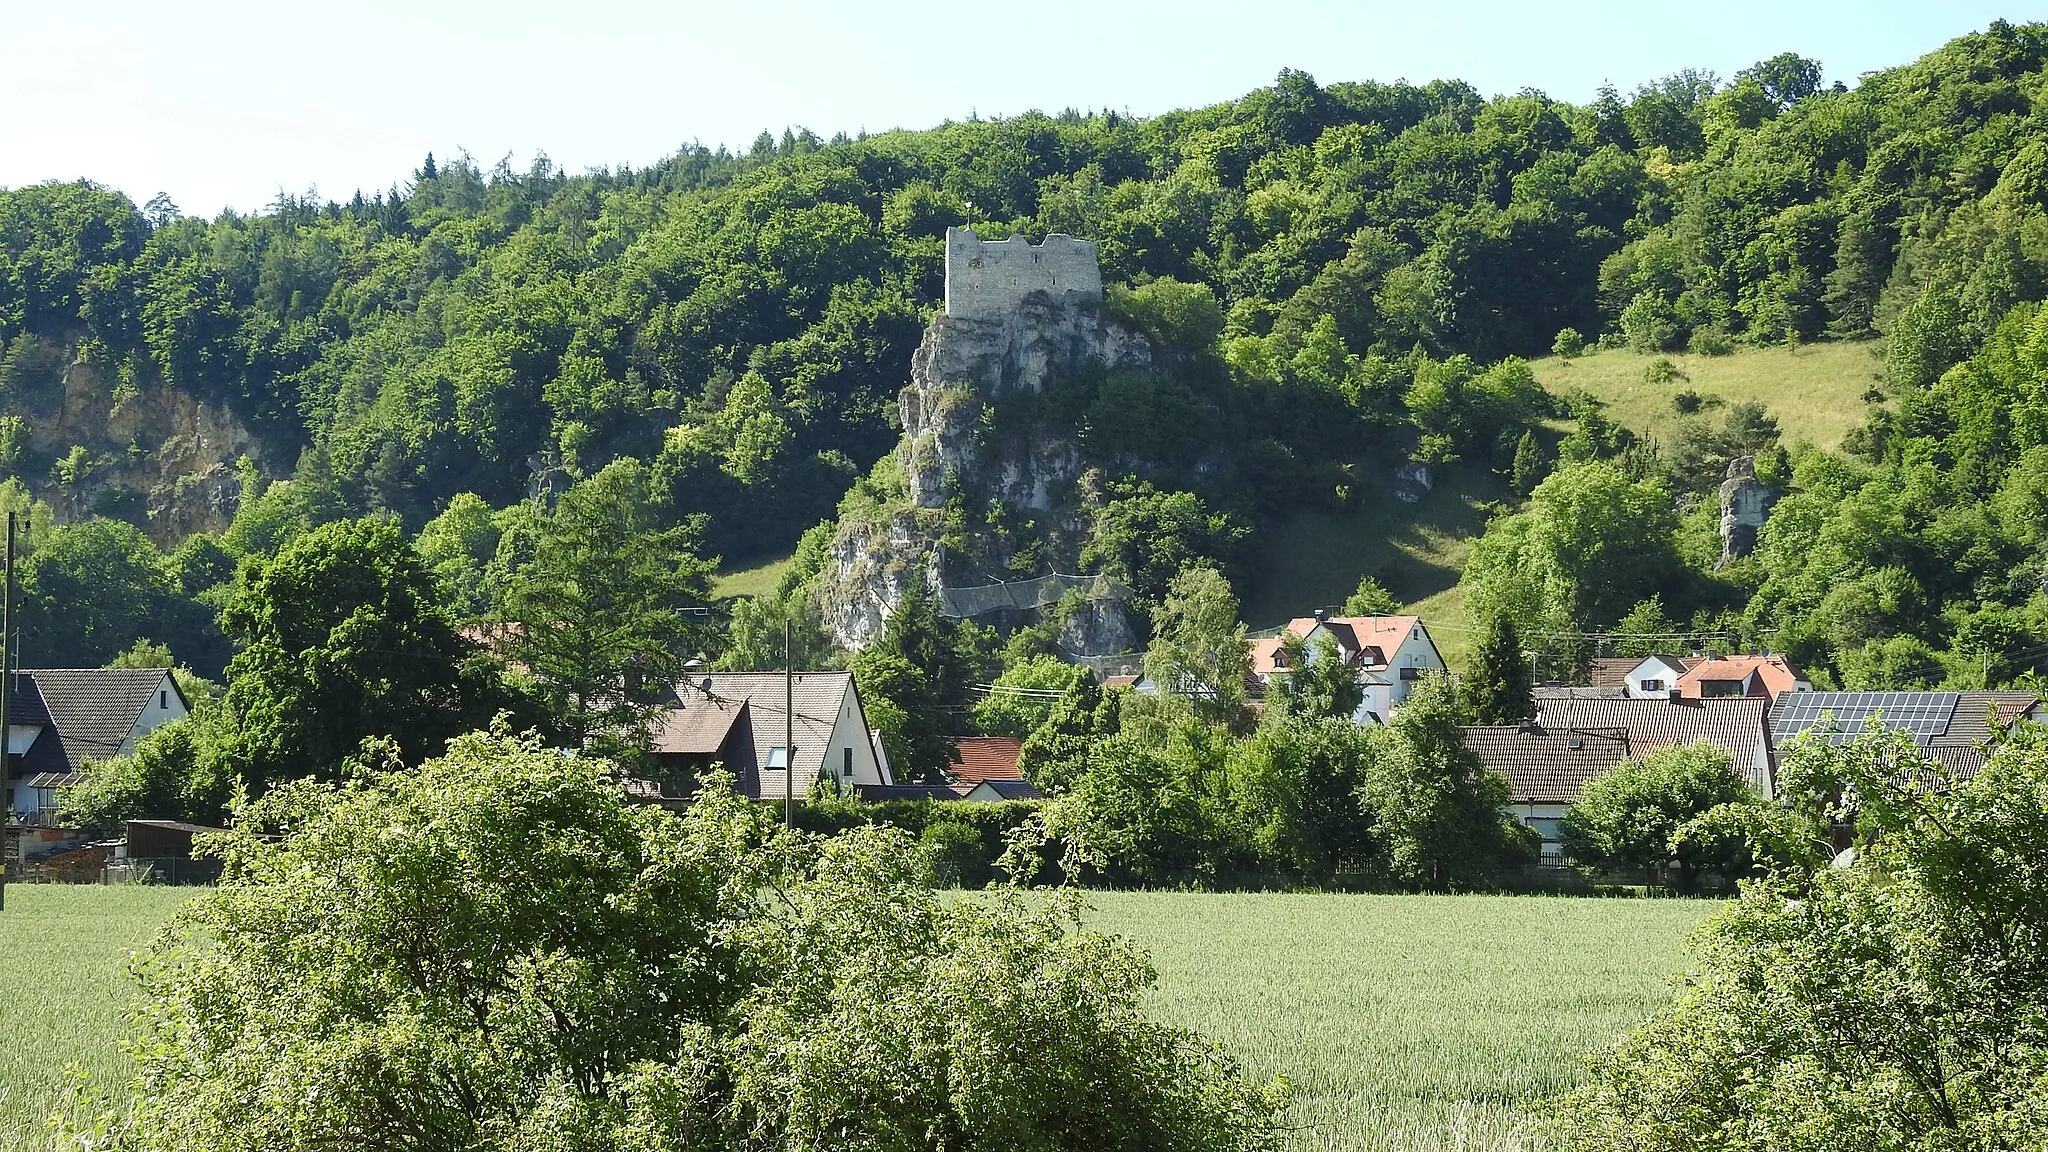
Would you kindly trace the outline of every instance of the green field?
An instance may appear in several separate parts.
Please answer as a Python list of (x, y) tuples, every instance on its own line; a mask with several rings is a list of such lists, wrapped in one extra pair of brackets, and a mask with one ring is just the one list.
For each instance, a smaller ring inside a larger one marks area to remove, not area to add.
[(762, 595), (773, 591), (794, 557), (787, 555), (763, 559), (759, 558), (721, 566), (713, 578), (713, 595), (719, 598), (730, 598)]
[[(1685, 389), (1721, 398), (1728, 404), (1760, 400), (1778, 421), (1788, 444), (1803, 440), (1825, 448), (1837, 448), (1846, 432), (1862, 423), (1866, 407), (1863, 394), (1877, 384), (1881, 366), (1875, 342), (1836, 342), (1787, 347), (1744, 348), (1723, 357), (1665, 354), (1688, 378), (1661, 384), (1646, 383), (1643, 372), (1658, 357), (1615, 348), (1568, 361), (1550, 357), (1531, 363), (1540, 382), (1556, 396), (1581, 388), (1606, 403), (1608, 416), (1634, 431), (1668, 442), (1678, 419), (1671, 397)], [(1724, 409), (1701, 413), (1709, 422), (1723, 419)]]
[(44, 1147), (44, 1121), (66, 1098), (64, 1067), (75, 1063), (101, 1088), (118, 1089), (128, 1078), (127, 1058), (118, 1045), (126, 1033), (131, 986), (126, 971), (130, 950), (143, 946), (192, 890), (141, 886), (9, 885), (0, 919), (0, 971), (8, 987), (0, 997), (0, 1147), (11, 1149)]
[(1683, 934), (1714, 909), (1707, 902), (1525, 897), (1097, 893), (1091, 926), (1131, 936), (1149, 949), (1160, 978), (1152, 1009), (1163, 1019), (1197, 1029), (1227, 1046), (1257, 1074), (1285, 1074), (1297, 1087), (1295, 1147), (1319, 1150), (1421, 1150), (1523, 1147), (1529, 1130), (1522, 1104), (1572, 1084), (1581, 1053), (1604, 1046), (1668, 999), (1667, 977), (1684, 967)]
[[(1681, 936), (1714, 907), (1704, 902), (1518, 897), (1095, 893), (1088, 925), (1132, 937), (1149, 949), (1160, 977), (1151, 1008), (1160, 1019), (1194, 1028), (1222, 1043), (1259, 1076), (1285, 1074), (1296, 1087), (1294, 1147), (1321, 1152), (1427, 1152), (1527, 1146), (1526, 1102), (1571, 1084), (1582, 1052), (1603, 1046), (1666, 1000), (1666, 978), (1682, 966)], [(137, 887), (16, 886), (0, 919), (0, 966), (15, 988), (0, 1000), (0, 1148), (48, 1148), (42, 1121), (64, 1098), (62, 1069), (74, 1062), (105, 1088), (120, 1086), (130, 986), (124, 974), (128, 951), (144, 942), (190, 890)]]

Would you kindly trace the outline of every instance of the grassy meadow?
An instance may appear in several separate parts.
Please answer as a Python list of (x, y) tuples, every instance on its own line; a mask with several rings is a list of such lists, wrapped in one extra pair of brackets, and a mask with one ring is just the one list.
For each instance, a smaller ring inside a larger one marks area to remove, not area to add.
[[(1243, 894), (1094, 893), (1088, 926), (1132, 937), (1149, 950), (1160, 978), (1150, 1006), (1158, 1018), (1198, 1030), (1228, 1047), (1256, 1076), (1286, 1075), (1296, 1088), (1293, 1147), (1308, 1152), (1473, 1152), (1530, 1146), (1527, 1102), (1571, 1084), (1582, 1052), (1603, 1046), (1666, 1000), (1666, 977), (1683, 967), (1682, 935), (1713, 909), (1707, 902), (1508, 897)], [(0, 970), (13, 974), (15, 990), (0, 1001), (0, 1148), (49, 1149), (43, 1120), (65, 1100), (64, 1067), (75, 1063), (100, 1087), (118, 1090), (128, 1071), (121, 1047), (131, 995), (126, 960), (192, 891), (169, 888), (14, 886), (0, 915)]]
[(44, 1147), (44, 1120), (66, 1100), (65, 1066), (76, 1064), (97, 1087), (118, 1091), (130, 1072), (119, 1042), (125, 1036), (132, 991), (126, 970), (130, 951), (145, 944), (192, 890), (149, 886), (78, 886), (9, 884), (5, 910), (0, 912), (0, 971), (7, 974), (8, 991), (0, 997), (0, 1148), (19, 1149)]
[(1199, 1030), (1227, 1047), (1256, 1075), (1285, 1074), (1296, 1088), (1294, 1148), (1319, 1152), (1425, 1152), (1525, 1148), (1531, 1140), (1525, 1104), (1573, 1084), (1584, 1052), (1604, 1047), (1669, 999), (1668, 977), (1684, 968), (1683, 935), (1716, 907), (1706, 902), (1545, 897), (1096, 893), (1089, 926), (1133, 937), (1149, 950), (1159, 978), (1151, 1009), (1159, 1018)]
[[(1795, 349), (1745, 347), (1726, 356), (1710, 357), (1680, 353), (1649, 355), (1622, 349), (1605, 350), (1566, 361), (1551, 356), (1531, 363), (1538, 380), (1555, 396), (1582, 389), (1606, 403), (1608, 416), (1632, 430), (1668, 443), (1679, 419), (1671, 397), (1688, 389), (1705, 396), (1718, 396), (1728, 405), (1759, 400), (1779, 422), (1787, 444), (1803, 440), (1824, 448), (1836, 448), (1848, 431), (1862, 423), (1866, 406), (1864, 393), (1877, 384), (1881, 368), (1877, 342), (1833, 342), (1802, 345)], [(1656, 385), (1645, 381), (1645, 369), (1658, 358), (1668, 359), (1687, 377)], [(1716, 423), (1725, 418), (1725, 408), (1701, 413), (1703, 419)]]

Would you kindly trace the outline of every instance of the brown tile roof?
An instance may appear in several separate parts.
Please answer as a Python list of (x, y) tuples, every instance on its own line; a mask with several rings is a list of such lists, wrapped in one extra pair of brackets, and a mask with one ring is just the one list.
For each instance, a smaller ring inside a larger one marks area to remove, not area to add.
[[(758, 798), (781, 799), (786, 785), (784, 769), (767, 767), (771, 749), (783, 745), (785, 724), (783, 672), (729, 672), (696, 675), (674, 686), (678, 703), (662, 720), (658, 732), (676, 732), (675, 747), (664, 746), (659, 735), (653, 751), (689, 754), (683, 748), (701, 748), (723, 718), (733, 739), (727, 753), (744, 762), (724, 765), (736, 776), (739, 793)], [(797, 672), (793, 681), (794, 737), (796, 744), (794, 795), (800, 799), (809, 795), (810, 782), (818, 778), (843, 699), (854, 690), (852, 673), (843, 671)], [(856, 719), (861, 732), (867, 731), (864, 717)]]
[(1141, 677), (1137, 675), (1121, 674), (1108, 676), (1102, 678), (1102, 686), (1105, 690), (1115, 688), (1129, 688), (1134, 686)]
[(956, 739), (956, 758), (948, 772), (956, 783), (969, 786), (987, 780), (1022, 780), (1017, 766), (1022, 744), (1021, 740), (1009, 737), (961, 737)]
[(1677, 700), (1576, 697), (1541, 699), (1539, 721), (1550, 728), (1625, 728), (1634, 755), (1642, 755), (1664, 748), (1704, 741), (1730, 752), (1738, 773), (1746, 772), (1760, 744), (1768, 748), (1766, 718), (1770, 701), (1756, 696)]
[(1935, 745), (1971, 745), (1989, 742), (1996, 730), (2002, 732), (2043, 702), (2040, 693), (2023, 691), (1966, 691), (1958, 694), (1957, 703), (1946, 730), (1930, 742)]
[(175, 676), (161, 668), (73, 668), (65, 669), (25, 669), (9, 703), (10, 724), (41, 723), (45, 728), (22, 759), (24, 772), (75, 771), (87, 759), (100, 760), (114, 756), (156, 694), (167, 685), (177, 691)]
[(1286, 630), (1296, 636), (1307, 637), (1320, 623), (1332, 633), (1347, 661), (1361, 667), (1377, 670), (1387, 668), (1388, 653), (1395, 652), (1421, 622), (1419, 615), (1395, 616), (1327, 617), (1320, 621), (1311, 616), (1290, 620)]
[(1466, 744), (1488, 768), (1505, 776), (1510, 783), (1513, 803), (1564, 804), (1575, 800), (1586, 782), (1632, 754), (1627, 731), (1621, 728), (1553, 729), (1534, 723), (1519, 725), (1465, 727)]

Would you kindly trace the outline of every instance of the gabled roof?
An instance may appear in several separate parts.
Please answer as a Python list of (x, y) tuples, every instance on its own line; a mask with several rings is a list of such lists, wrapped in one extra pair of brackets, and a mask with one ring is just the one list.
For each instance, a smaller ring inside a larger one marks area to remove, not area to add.
[(162, 689), (177, 692), (181, 704), (185, 700), (172, 672), (163, 668), (73, 668), (65, 669), (22, 669), (21, 683), (9, 699), (9, 724), (42, 723), (44, 730), (22, 759), (25, 772), (74, 771), (87, 759), (102, 760), (116, 755), (145, 709)]
[(1800, 692), (1779, 695), (1774, 705), (1773, 728), (1780, 744), (1832, 721), (1834, 730), (1825, 737), (1831, 743), (1846, 743), (1862, 733), (1870, 717), (1877, 716), (1884, 725), (1908, 732), (1922, 748), (1980, 746), (2043, 706), (2040, 694), (2026, 691), (1853, 691), (1849, 692)]
[(1391, 616), (1327, 617), (1319, 620), (1314, 617), (1297, 618), (1290, 621), (1285, 630), (1304, 639), (1312, 634), (1318, 625), (1330, 632), (1347, 662), (1367, 669), (1385, 669), (1388, 665), (1389, 655), (1398, 649), (1422, 623), (1418, 615)]
[(961, 795), (965, 799), (976, 799), (981, 793), (992, 793), (997, 799), (1008, 801), (1041, 799), (1043, 794), (1027, 781), (1019, 779), (987, 779), (976, 784)]
[(1465, 727), (1465, 742), (1486, 767), (1509, 779), (1513, 803), (1567, 804), (1575, 800), (1587, 782), (1632, 754), (1627, 731), (1621, 728), (1551, 729), (1535, 724)]
[(1693, 665), (1679, 679), (1676, 686), (1683, 696), (1697, 697), (1702, 695), (1702, 683), (1709, 681), (1745, 681), (1753, 674), (1762, 685), (1761, 695), (1768, 698), (1796, 690), (1804, 678), (1782, 655), (1749, 655), (1710, 658)]
[(1946, 731), (1932, 742), (1938, 745), (1951, 744), (1972, 745), (1990, 741), (1995, 731), (2002, 732), (2043, 705), (2040, 693), (2025, 691), (1966, 691), (1958, 693), (1958, 700)]
[[(771, 751), (785, 740), (784, 674), (780, 672), (744, 672), (695, 675), (673, 687), (678, 704), (661, 721), (653, 751), (708, 755), (722, 747), (738, 762), (724, 765), (737, 777), (737, 790), (744, 796), (781, 799), (786, 786), (784, 768), (767, 766)], [(792, 686), (796, 779), (790, 783), (797, 798), (808, 797), (811, 782), (818, 778), (843, 700), (855, 689), (852, 674), (845, 671), (796, 672)], [(709, 752), (686, 750), (703, 748), (722, 722), (733, 742), (727, 745), (723, 735)], [(673, 730), (673, 744), (664, 742)], [(858, 731), (867, 731), (863, 718)]]
[(1018, 761), (1023, 741), (1014, 737), (961, 737), (956, 739), (956, 761), (949, 766), (949, 774), (956, 783), (969, 786), (985, 781), (1022, 781)]
[(1634, 755), (1640, 756), (1660, 749), (1703, 741), (1730, 752), (1738, 772), (1744, 772), (1759, 746), (1768, 747), (1766, 719), (1770, 701), (1759, 697), (1731, 697), (1681, 700), (1573, 697), (1540, 699), (1538, 720), (1549, 728), (1624, 728)]
[(1630, 687), (1630, 674), (1648, 661), (1658, 661), (1674, 672), (1674, 679), (1702, 660), (1696, 658), (1689, 660), (1661, 654), (1646, 656), (1595, 657), (1589, 661), (1585, 686), (1623, 688)]

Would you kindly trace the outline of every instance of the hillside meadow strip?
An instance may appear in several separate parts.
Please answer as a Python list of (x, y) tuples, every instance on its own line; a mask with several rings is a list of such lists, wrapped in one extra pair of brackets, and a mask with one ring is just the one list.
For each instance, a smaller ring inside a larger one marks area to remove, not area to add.
[[(1529, 1147), (1528, 1103), (1577, 1082), (1580, 1053), (1603, 1047), (1666, 1001), (1668, 977), (1684, 966), (1683, 935), (1717, 906), (1707, 902), (1522, 897), (1140, 893), (1092, 892), (1087, 927), (1132, 936), (1149, 951), (1160, 978), (1150, 1006), (1160, 1020), (1197, 1029), (1225, 1046), (1256, 1075), (1285, 1074), (1296, 1088), (1294, 1148), (1319, 1152), (1425, 1152)], [(0, 1148), (47, 1149), (46, 1117), (66, 1100), (65, 1067), (75, 1064), (95, 1086), (117, 1091), (130, 1067), (121, 1049), (131, 1004), (127, 960), (192, 892), (175, 888), (14, 886), (0, 921), (0, 971), (16, 976), (0, 1004)]]

